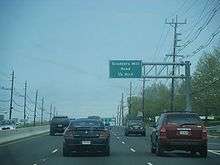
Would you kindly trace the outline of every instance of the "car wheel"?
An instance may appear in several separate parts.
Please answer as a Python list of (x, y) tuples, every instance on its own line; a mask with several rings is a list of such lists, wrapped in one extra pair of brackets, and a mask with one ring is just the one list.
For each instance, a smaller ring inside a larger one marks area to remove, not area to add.
[(63, 156), (66, 157), (70, 156), (70, 153), (68, 148), (63, 144)]
[(207, 156), (207, 146), (206, 146), (202, 147), (202, 148), (199, 152), (201, 157), (202, 157), (206, 158)]
[(151, 144), (151, 153), (156, 153), (156, 149), (154, 148), (152, 142)]
[(157, 156), (163, 156), (163, 149), (157, 141), (156, 151), (155, 151)]
[(127, 132), (125, 132), (125, 136), (129, 136), (129, 133)]
[(190, 152), (190, 154), (193, 158), (196, 154), (196, 152), (193, 148)]
[(110, 154), (110, 147), (108, 145), (105, 150), (105, 154), (104, 152), (105, 156), (109, 156)]
[(55, 135), (54, 131), (50, 131), (50, 135), (53, 136)]

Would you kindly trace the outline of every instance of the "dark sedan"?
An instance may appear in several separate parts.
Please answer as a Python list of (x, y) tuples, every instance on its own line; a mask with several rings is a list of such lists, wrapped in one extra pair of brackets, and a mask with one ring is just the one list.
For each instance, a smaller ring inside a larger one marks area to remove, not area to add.
[(139, 120), (129, 120), (125, 128), (125, 136), (129, 136), (131, 134), (136, 135), (140, 135), (145, 136), (146, 134), (145, 129), (144, 122)]
[(87, 119), (89, 118), (85, 119), (79, 119), (72, 121), (71, 122), (67, 128), (64, 133), (63, 152), (63, 156), (68, 156), (79, 153), (101, 153), (107, 156), (109, 156), (110, 152), (110, 147), (109, 143), (110, 139), (110, 135), (109, 130), (106, 129), (102, 121), (93, 119)]
[(50, 123), (50, 135), (52, 135), (52, 136), (56, 134), (57, 133), (63, 133), (64, 131), (68, 126), (70, 121), (67, 116), (55, 116)]

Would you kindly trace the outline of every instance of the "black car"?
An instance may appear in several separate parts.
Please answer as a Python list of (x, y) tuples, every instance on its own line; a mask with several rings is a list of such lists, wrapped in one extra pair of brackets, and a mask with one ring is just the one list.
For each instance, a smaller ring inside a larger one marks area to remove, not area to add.
[(52, 135), (52, 136), (56, 134), (57, 133), (63, 133), (66, 128), (67, 128), (69, 124), (69, 120), (67, 116), (57, 116), (53, 117), (53, 118), (50, 123), (50, 135)]
[(110, 139), (110, 134), (108, 130), (105, 127), (102, 121), (93, 119), (89, 119), (88, 118), (84, 119), (77, 119), (71, 122), (67, 128), (64, 133), (63, 152), (63, 156), (68, 156), (79, 153), (101, 153), (107, 156), (109, 156), (110, 152), (110, 147), (109, 143)]
[(144, 124), (144, 122), (140, 120), (129, 120), (126, 125), (125, 130), (125, 136), (127, 136), (131, 134), (139, 135), (137, 134), (139, 134), (143, 136), (146, 136), (146, 132)]

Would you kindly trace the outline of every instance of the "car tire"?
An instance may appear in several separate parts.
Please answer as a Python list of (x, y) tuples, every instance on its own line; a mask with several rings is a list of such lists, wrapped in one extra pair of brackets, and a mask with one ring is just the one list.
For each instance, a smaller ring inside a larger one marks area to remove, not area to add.
[(163, 156), (163, 152), (164, 154), (163, 149), (157, 141), (157, 145), (155, 150), (157, 150), (155, 152), (157, 156)]
[(106, 156), (110, 156), (110, 146), (107, 146), (105, 150), (104, 156), (105, 155)]
[(54, 131), (50, 131), (50, 135), (53, 136), (55, 135)]
[(196, 154), (196, 151), (197, 150), (193, 149), (190, 151), (190, 154), (193, 158)]
[(151, 145), (151, 153), (155, 154), (156, 153), (156, 149), (154, 148), (152, 142)]
[(207, 146), (204, 146), (204, 148), (203, 146), (199, 152), (201, 157), (206, 158), (207, 156), (207, 151), (208, 153), (207, 148)]
[(128, 136), (129, 135), (128, 132), (125, 132), (125, 136)]
[(64, 143), (63, 145), (63, 156), (66, 157), (70, 156), (70, 151), (69, 150), (65, 145)]

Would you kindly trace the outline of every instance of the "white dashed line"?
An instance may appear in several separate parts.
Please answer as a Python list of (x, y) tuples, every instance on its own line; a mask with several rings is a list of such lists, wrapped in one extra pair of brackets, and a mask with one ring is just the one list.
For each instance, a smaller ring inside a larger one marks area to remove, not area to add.
[(154, 165), (150, 162), (148, 162), (147, 165)]
[(132, 148), (129, 149), (133, 152), (136, 152), (136, 150)]
[(55, 149), (51, 152), (54, 153), (58, 151), (58, 149)]
[(125, 144), (124, 140), (123, 142), (122, 140), (122, 144)]
[(210, 152), (217, 155), (220, 155), (220, 150), (207, 150)]

